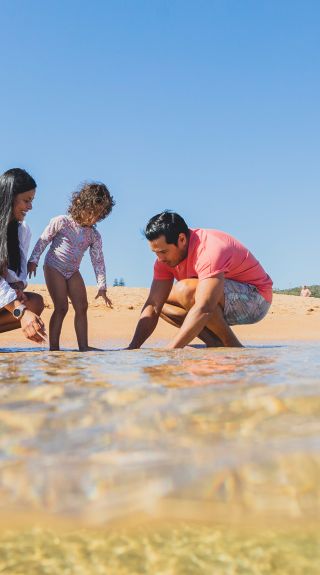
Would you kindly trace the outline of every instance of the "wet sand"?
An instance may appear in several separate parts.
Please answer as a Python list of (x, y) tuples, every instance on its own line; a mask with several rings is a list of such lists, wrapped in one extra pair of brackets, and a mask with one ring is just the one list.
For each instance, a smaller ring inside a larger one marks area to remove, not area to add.
[[(252, 342), (284, 342), (304, 340), (318, 340), (320, 324), (320, 299), (275, 294), (272, 306), (266, 318), (257, 324), (245, 326), (236, 326), (234, 330), (239, 338), (244, 344)], [(106, 348), (109, 344), (127, 346), (132, 336), (142, 307), (146, 299), (148, 292), (148, 288), (134, 288), (122, 287), (110, 288), (108, 292), (113, 304), (113, 309), (107, 308), (102, 300), (95, 300), (97, 289), (91, 286), (87, 288), (89, 304), (89, 344)], [(76, 341), (73, 324), (73, 310), (71, 305), (69, 311), (65, 319), (62, 332), (61, 345), (69, 348), (76, 347)], [(148, 345), (164, 343), (170, 340), (176, 332), (175, 328), (160, 320), (154, 333), (148, 341)], [(53, 309), (52, 302), (45, 286), (33, 284), (28, 289), (39, 293), (43, 296), (45, 303), (43, 318), (47, 327)], [(25, 345), (26, 341), (20, 329), (2, 335), (0, 341), (0, 347)]]

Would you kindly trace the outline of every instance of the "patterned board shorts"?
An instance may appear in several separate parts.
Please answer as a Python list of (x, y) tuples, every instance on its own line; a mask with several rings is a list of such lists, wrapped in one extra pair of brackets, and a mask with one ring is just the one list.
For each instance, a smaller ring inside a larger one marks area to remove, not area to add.
[(271, 304), (268, 302), (260, 295), (255, 286), (249, 284), (237, 282), (237, 281), (225, 279), (224, 284), (224, 293), (225, 297), (224, 316), (228, 325), (251, 324), (258, 322), (267, 314)]

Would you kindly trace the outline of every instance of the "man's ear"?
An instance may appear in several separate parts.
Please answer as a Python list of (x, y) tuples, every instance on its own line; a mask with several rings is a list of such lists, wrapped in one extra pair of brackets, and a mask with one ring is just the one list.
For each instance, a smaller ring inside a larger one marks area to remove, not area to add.
[(187, 244), (187, 237), (185, 233), (180, 233), (178, 237), (178, 246), (181, 248), (185, 247)]

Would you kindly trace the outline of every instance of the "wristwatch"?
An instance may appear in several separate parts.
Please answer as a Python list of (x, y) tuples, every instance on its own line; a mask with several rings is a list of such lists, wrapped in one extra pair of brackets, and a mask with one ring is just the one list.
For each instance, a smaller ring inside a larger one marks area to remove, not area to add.
[(12, 312), (12, 315), (16, 318), (14, 319), (20, 320), (26, 308), (27, 307), (23, 304), (21, 304), (15, 308)]

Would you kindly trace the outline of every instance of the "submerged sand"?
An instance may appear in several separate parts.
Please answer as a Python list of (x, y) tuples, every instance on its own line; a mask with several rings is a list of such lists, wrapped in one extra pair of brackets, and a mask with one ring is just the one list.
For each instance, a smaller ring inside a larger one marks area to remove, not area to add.
[[(312, 395), (310, 370), (308, 392), (297, 386), (300, 372), (293, 369), (294, 391), (286, 393), (286, 376), (277, 380), (284, 362), (274, 362), (274, 352), (264, 349), (262, 360), (249, 350), (241, 351), (242, 361), (238, 361), (237, 350), (213, 354), (201, 349), (196, 366), (188, 354), (164, 364), (160, 357), (148, 365), (132, 363), (132, 374), (124, 373), (124, 385), (109, 385), (114, 373), (118, 376), (115, 365), (97, 362), (102, 355), (108, 360), (115, 354), (44, 354), (45, 361), (29, 366), (40, 354), (2, 354), (3, 368), (7, 376), (2, 403), (3, 463), (2, 506), (8, 505), (8, 491), (18, 507), (17, 528), (13, 522), (15, 515), (3, 513), (0, 525), (0, 571), (11, 575), (76, 573), (87, 575), (106, 573), (113, 575), (212, 575), (238, 574), (253, 575), (317, 575), (319, 568), (319, 528), (308, 520), (317, 514), (319, 465), (317, 451), (310, 448), (317, 434), (319, 403), (317, 387)], [(97, 523), (105, 510), (100, 501), (113, 503), (113, 485), (122, 475), (128, 482), (128, 493), (134, 498), (141, 493), (146, 500), (155, 498), (144, 488), (148, 473), (161, 475), (153, 454), (162, 447), (162, 453), (169, 454), (167, 444), (186, 451), (188, 465), (191, 453), (194, 467), (204, 464), (206, 446), (210, 445), (210, 453), (223, 462), (218, 442), (228, 454), (241, 453), (241, 445), (258, 449), (264, 457), (235, 468), (215, 470), (188, 492), (190, 499), (168, 497), (159, 507), (159, 524), (146, 524), (133, 513), (132, 522), (93, 529), (51, 522), (45, 529), (40, 513), (44, 501), (50, 512), (60, 508), (64, 494), (69, 492), (79, 497), (82, 489), (88, 489), (88, 508)], [(272, 307), (267, 317), (256, 325), (237, 327), (235, 331), (243, 343), (302, 340), (310, 344), (319, 337), (320, 299), (275, 294)], [(148, 291), (143, 288), (110, 288), (113, 310), (95, 300), (96, 288), (88, 287), (90, 343), (106, 348), (129, 343)], [(251, 510), (265, 518), (272, 502), (278, 511), (282, 505), (288, 519), (283, 526), (267, 522), (244, 528)], [(20, 329), (1, 335), (0, 348), (29, 346)], [(72, 308), (63, 325), (62, 346), (76, 348)], [(166, 343), (176, 331), (161, 320), (148, 345)], [(236, 369), (242, 377), (250, 372), (249, 389), (230, 387), (211, 387), (216, 383), (234, 383), (232, 375)], [(52, 310), (52, 303), (44, 285), (34, 285), (30, 288), (44, 296), (45, 306), (43, 317), (47, 327)], [(132, 388), (139, 367), (150, 384), (145, 392), (139, 387)], [(84, 471), (86, 482), (76, 481), (67, 483), (71, 468)], [(22, 500), (29, 504), (24, 529)], [(220, 499), (231, 505), (218, 515)], [(116, 366), (130, 354), (118, 352)], [(265, 384), (269, 373), (275, 384), (272, 388)], [(185, 389), (192, 386), (193, 404)], [(203, 506), (196, 498), (204, 492)], [(175, 520), (168, 523), (169, 510)], [(90, 357), (96, 363), (85, 366)], [(134, 459), (145, 452), (146, 458)], [(130, 484), (129, 470), (134, 474)], [(241, 507), (236, 507), (239, 495)]]

